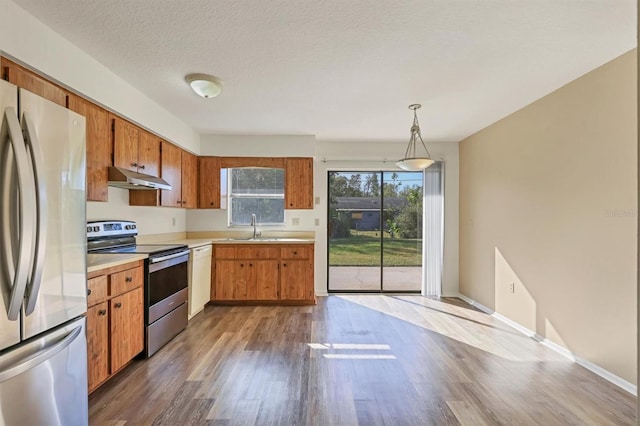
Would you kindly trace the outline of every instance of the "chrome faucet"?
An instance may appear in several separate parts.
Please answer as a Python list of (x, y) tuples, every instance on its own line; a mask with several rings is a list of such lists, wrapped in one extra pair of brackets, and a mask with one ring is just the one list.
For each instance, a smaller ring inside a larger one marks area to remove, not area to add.
[(261, 236), (262, 233), (261, 232), (257, 232), (257, 221), (256, 214), (252, 214), (251, 216), (251, 220), (250, 225), (253, 226), (253, 235), (252, 239), (256, 239), (257, 237)]

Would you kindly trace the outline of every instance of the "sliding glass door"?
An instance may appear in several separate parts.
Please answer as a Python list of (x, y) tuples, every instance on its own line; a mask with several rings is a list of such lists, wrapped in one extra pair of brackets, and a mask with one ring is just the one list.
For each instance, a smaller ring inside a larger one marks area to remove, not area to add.
[(420, 292), (422, 284), (422, 244), (423, 172), (375, 172), (361, 171), (328, 173), (329, 200), (328, 219), (328, 291), (336, 292)]
[(420, 292), (422, 284), (422, 252), (423, 192), (423, 172), (383, 172), (382, 177), (384, 184), (382, 212), (384, 217), (383, 225), (387, 236), (383, 239), (382, 260), (382, 290), (392, 292)]

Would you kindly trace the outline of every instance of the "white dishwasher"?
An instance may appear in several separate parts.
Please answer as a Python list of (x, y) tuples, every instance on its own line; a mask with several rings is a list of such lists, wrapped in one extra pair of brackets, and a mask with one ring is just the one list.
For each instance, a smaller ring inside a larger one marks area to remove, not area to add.
[(189, 310), (189, 319), (199, 313), (210, 300), (211, 278), (212, 245), (205, 245), (191, 249), (189, 257), (188, 266)]

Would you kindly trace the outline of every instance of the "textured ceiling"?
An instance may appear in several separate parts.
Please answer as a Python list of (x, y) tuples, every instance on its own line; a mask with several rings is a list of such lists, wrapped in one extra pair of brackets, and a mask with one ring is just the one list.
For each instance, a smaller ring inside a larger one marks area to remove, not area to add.
[[(458, 141), (636, 46), (636, 0), (430, 0), (72, 0), (13, 0), (22, 7), (183, 120), (201, 133), (249, 134), (315, 134), (319, 140), (407, 139), (412, 116), (407, 106), (412, 103), (423, 103), (419, 116), (424, 138), (430, 141)], [(217, 99), (206, 100), (196, 96), (185, 83), (184, 75), (195, 72), (213, 74), (225, 80), (224, 92)]]

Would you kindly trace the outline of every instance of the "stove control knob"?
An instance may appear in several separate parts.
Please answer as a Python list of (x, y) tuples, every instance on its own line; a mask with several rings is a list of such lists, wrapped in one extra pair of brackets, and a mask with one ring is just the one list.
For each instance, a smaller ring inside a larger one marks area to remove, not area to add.
[(88, 233), (92, 232), (92, 229), (94, 229), (90, 226), (87, 227), (87, 231)]
[(99, 226), (94, 226), (93, 229), (94, 232), (99, 232), (100, 229)]

